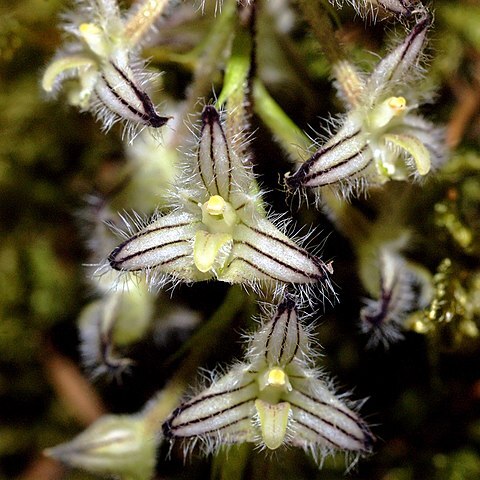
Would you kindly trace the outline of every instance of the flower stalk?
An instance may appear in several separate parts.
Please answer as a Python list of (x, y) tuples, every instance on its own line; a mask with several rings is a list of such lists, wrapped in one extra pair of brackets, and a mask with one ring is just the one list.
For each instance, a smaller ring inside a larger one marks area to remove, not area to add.
[(140, 44), (145, 37), (151, 33), (159, 19), (165, 12), (170, 4), (174, 3), (175, 0), (139, 0), (133, 6), (131, 11), (127, 16), (125, 24), (125, 36), (129, 39), (132, 46), (134, 47)]

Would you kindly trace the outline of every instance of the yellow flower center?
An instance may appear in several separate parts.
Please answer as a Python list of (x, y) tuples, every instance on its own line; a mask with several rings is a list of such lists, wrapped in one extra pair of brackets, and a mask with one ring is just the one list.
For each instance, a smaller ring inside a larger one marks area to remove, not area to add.
[(284, 371), (280, 368), (273, 368), (268, 372), (267, 381), (267, 385), (272, 386), (285, 386), (287, 381), (287, 377)]
[(280, 367), (273, 367), (260, 374), (257, 380), (259, 385), (260, 393), (261, 391), (260, 397), (264, 400), (274, 404), (279, 401), (283, 393), (292, 391), (292, 388), (287, 373)]
[(381, 130), (381, 131), (375, 133), (382, 133), (383, 130), (394, 118), (404, 114), (407, 109), (407, 102), (405, 98), (401, 96), (397, 97), (392, 96), (388, 98), (374, 108), (369, 116), (369, 123), (372, 131)]
[(206, 229), (197, 230), (194, 243), (194, 262), (196, 266), (201, 272), (205, 273), (213, 269), (220, 270), (222, 269), (227, 259), (233, 243), (232, 235), (234, 227), (238, 223), (238, 218), (235, 211), (229, 202), (219, 195), (213, 195), (204, 203), (199, 205), (202, 211), (202, 222)]
[(91, 50), (97, 55), (101, 57), (107, 57), (109, 53), (109, 46), (105, 36), (104, 32), (99, 26), (92, 23), (82, 23), (79, 27), (79, 32), (81, 36)]
[(211, 197), (205, 204), (205, 209), (208, 214), (215, 216), (222, 215), (225, 210), (227, 206), (227, 202), (219, 195), (215, 195)]
[(403, 112), (406, 108), (406, 100), (405, 98), (400, 96), (401, 97), (390, 97), (387, 101), (387, 103), (390, 108), (394, 114), (395, 115), (397, 115)]
[(209, 233), (214, 233), (231, 234), (234, 226), (238, 223), (238, 218), (235, 211), (229, 202), (225, 201), (225, 199), (219, 195), (213, 195), (204, 204), (200, 204), (202, 211), (202, 223), (206, 226)]

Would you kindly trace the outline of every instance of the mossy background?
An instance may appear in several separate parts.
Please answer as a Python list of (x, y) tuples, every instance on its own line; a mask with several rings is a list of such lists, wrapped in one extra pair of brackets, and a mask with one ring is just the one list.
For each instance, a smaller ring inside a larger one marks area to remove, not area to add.
[[(59, 13), (67, 4), (59, 0), (3, 0), (0, 6), (0, 478), (43, 479), (92, 479), (85, 473), (64, 470), (53, 462), (41, 459), (42, 449), (70, 439), (101, 412), (136, 412), (165, 382), (175, 368), (169, 360), (179, 346), (179, 341), (161, 347), (149, 338), (131, 352), (137, 366), (122, 384), (97, 382), (92, 391), (86, 389), (79, 361), (76, 318), (91, 294), (84, 279), (85, 237), (80, 215), (89, 193), (109, 191), (124, 160), (119, 128), (105, 136), (89, 115), (81, 114), (59, 102), (47, 102), (38, 85), (41, 72), (61, 41), (57, 26)], [(420, 186), (390, 185), (385, 192), (355, 203), (366, 214), (406, 202), (405, 221), (414, 233), (415, 243), (409, 254), (434, 273), (443, 258), (451, 258), (464, 301), (450, 304), (454, 319), (443, 324), (433, 322), (430, 335), (408, 333), (405, 340), (387, 350), (367, 351), (356, 321), (364, 294), (354, 270), (355, 259), (349, 243), (319, 213), (302, 209), (295, 213), (298, 222), (319, 224), (328, 237), (324, 255), (335, 260), (335, 281), (339, 287), (340, 303), (323, 311), (317, 335), (323, 348), (325, 370), (335, 376), (344, 388), (355, 387), (354, 398), (370, 397), (362, 410), (379, 439), (373, 456), (362, 461), (346, 478), (372, 480), (467, 480), (480, 479), (480, 341), (461, 330), (464, 317), (478, 324), (480, 305), (480, 7), (477, 1), (433, 1), (436, 19), (432, 40), (430, 81), (438, 85), (438, 97), (426, 110), (429, 118), (445, 123), (453, 159), (439, 175)], [(343, 459), (328, 460), (321, 471), (302, 453), (292, 449), (267, 456), (246, 446), (231, 451), (228, 458), (204, 459), (194, 456), (184, 464), (176, 452), (166, 461), (167, 446), (159, 447), (157, 478), (290, 479), (304, 478), (345, 479)], [(328, 67), (305, 23), (289, 40), (298, 61), (285, 76), (292, 83), (271, 85), (274, 97), (303, 129), (338, 109), (328, 77)], [(355, 59), (367, 58), (366, 50), (381, 51), (386, 32), (395, 28), (390, 22), (367, 25), (346, 8), (339, 13), (340, 33)], [(265, 186), (274, 189), (280, 173), (291, 168), (260, 121), (253, 147)], [(176, 289), (174, 299), (199, 310), (206, 319), (226, 293), (225, 285)], [(171, 95), (181, 98), (191, 77), (187, 67), (162, 58), (162, 51), (152, 51), (153, 67), (165, 70), (164, 87)], [(249, 324), (246, 318), (236, 318), (221, 348), (207, 361), (207, 366), (227, 362), (241, 353), (238, 332)], [(210, 17), (188, 31), (185, 49), (207, 29)], [(288, 210), (282, 194), (274, 192), (267, 197), (277, 210)], [(87, 399), (83, 411), (64, 390), (70, 387)], [(204, 304), (205, 287), (212, 302)]]

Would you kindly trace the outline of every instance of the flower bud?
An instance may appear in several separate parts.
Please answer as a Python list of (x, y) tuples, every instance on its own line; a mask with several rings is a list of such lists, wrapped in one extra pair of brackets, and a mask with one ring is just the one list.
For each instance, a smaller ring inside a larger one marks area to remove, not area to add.
[(157, 439), (146, 428), (144, 418), (138, 415), (130, 416), (107, 415), (102, 417), (71, 441), (46, 450), (45, 454), (67, 465), (83, 469), (96, 474), (104, 474), (108, 475), (115, 474), (136, 480), (148, 480), (152, 477), (155, 464), (155, 454)]

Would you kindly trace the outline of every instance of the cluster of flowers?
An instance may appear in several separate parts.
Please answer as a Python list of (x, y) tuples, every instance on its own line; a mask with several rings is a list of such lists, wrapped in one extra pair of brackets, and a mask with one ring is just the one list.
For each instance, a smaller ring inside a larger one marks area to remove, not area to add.
[[(115, 473), (130, 478), (149, 478), (154, 468), (155, 446), (161, 439), (184, 442), (186, 453), (200, 442), (209, 453), (234, 443), (251, 442), (271, 450), (290, 444), (311, 453), (319, 463), (328, 455), (341, 450), (357, 457), (371, 452), (374, 438), (365, 422), (356, 414), (357, 406), (338, 394), (315, 366), (310, 329), (297, 315), (303, 303), (318, 296), (333, 298), (332, 265), (306, 250), (300, 241), (291, 238), (266, 210), (247, 148), (237, 134), (247, 128), (237, 120), (244, 117), (231, 110), (221, 115), (213, 105), (204, 106), (195, 151), (180, 162), (173, 161), (166, 131), (163, 145), (155, 145), (153, 164), (168, 163), (171, 168), (162, 171), (166, 202), (150, 220), (134, 217), (121, 245), (114, 246), (108, 234), (102, 233), (102, 248), (111, 251), (96, 269), (101, 275), (96, 281), (102, 297), (83, 314), (82, 326), (85, 361), (99, 372), (124, 369), (130, 361), (116, 357), (113, 346), (134, 341), (146, 332), (154, 308), (155, 294), (168, 285), (212, 280), (245, 285), (256, 294), (270, 295), (275, 304), (272, 314), (250, 338), (245, 357), (198, 394), (184, 401), (158, 424), (150, 426), (152, 405), (162, 401), (162, 394), (136, 416), (105, 416), (73, 441), (49, 450), (49, 454), (67, 463), (101, 473)], [(311, 189), (321, 205), (326, 192), (333, 191), (340, 199), (359, 194), (389, 181), (423, 177), (443, 163), (442, 131), (415, 112), (422, 100), (411, 85), (418, 80), (423, 52), (432, 17), (419, 2), (404, 0), (367, 1), (351, 3), (363, 14), (384, 10), (412, 28), (368, 75), (343, 58), (331, 67), (346, 110), (330, 139), (317, 146), (311, 157), (284, 179), (288, 190)], [(139, 53), (143, 42), (176, 1), (144, 0), (123, 16), (115, 0), (82, 0), (79, 9), (67, 17), (65, 30), (71, 39), (46, 68), (42, 83), (46, 92), (57, 92), (65, 85), (70, 103), (95, 114), (107, 131), (116, 122), (126, 123), (131, 148), (138, 154), (152, 138), (151, 131), (176, 120), (158, 113), (148, 93), (153, 76), (146, 74)], [(370, 300), (361, 313), (363, 331), (373, 331), (372, 344), (399, 339), (402, 320), (417, 298), (411, 285), (422, 281), (401, 255), (399, 242), (379, 247), (380, 294), (378, 300)], [(109, 219), (109, 206), (102, 204), (100, 219)], [(139, 190), (135, 197), (148, 196), (149, 191)]]

